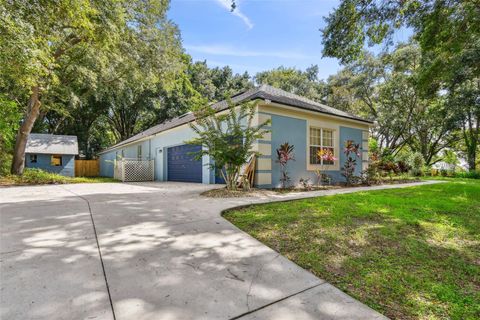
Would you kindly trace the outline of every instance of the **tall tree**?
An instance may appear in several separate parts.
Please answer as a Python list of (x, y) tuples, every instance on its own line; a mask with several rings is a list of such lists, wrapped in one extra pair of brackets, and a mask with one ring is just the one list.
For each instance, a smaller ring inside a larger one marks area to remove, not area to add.
[(21, 117), (18, 106), (15, 102), (10, 100), (4, 95), (0, 94), (0, 175), (4, 174), (8, 172), (7, 165), (5, 165), (9, 162), (15, 139), (15, 135), (17, 128), (18, 130), (19, 122)]
[[(470, 49), (480, 33), (480, 0), (446, 0), (382, 1), (342, 0), (339, 5), (325, 20), (327, 24), (326, 28), (322, 30), (324, 47), (323, 52), (324, 56), (337, 57), (344, 63), (351, 62), (362, 56), (365, 43), (371, 46), (381, 44), (391, 45), (396, 31), (401, 28), (411, 28), (414, 33), (414, 38), (419, 44), (425, 57), (429, 56), (428, 64), (424, 65), (426, 71), (437, 80), (452, 70), (452, 63), (457, 55), (462, 52)], [(480, 66), (471, 60), (471, 65), (475, 66), (476, 72), (480, 71)], [(427, 80), (431, 82), (432, 78)]]
[[(441, 0), (387, 1), (342, 0), (339, 6), (326, 18), (327, 25), (323, 31), (324, 56), (337, 57), (345, 64), (362, 58), (365, 44), (370, 46), (384, 44), (387, 49), (393, 42), (395, 32), (403, 27), (413, 31), (413, 38), (418, 42), (422, 55), (416, 85), (420, 89), (434, 101), (436, 96), (441, 93), (449, 97), (449, 107), (453, 108), (463, 132), (464, 146), (470, 146), (467, 155), (470, 169), (474, 171), (474, 166), (478, 141), (478, 113), (480, 96), (474, 88), (480, 73), (480, 0)], [(467, 96), (465, 90), (470, 92)]]
[(455, 114), (457, 123), (461, 133), (460, 136), (463, 140), (463, 148), (460, 150), (465, 154), (469, 169), (473, 171), (476, 169), (478, 150), (480, 146), (480, 78), (476, 78), (471, 80), (462, 82), (454, 87), (450, 95), (450, 99), (449, 100), (455, 108)]
[(246, 72), (242, 74), (234, 74), (231, 68), (227, 66), (222, 68), (218, 67), (213, 68), (209, 68), (206, 61), (198, 61), (194, 63), (191, 63), (187, 71), (189, 79), (194, 89), (199, 92), (202, 96), (210, 102), (219, 101), (243, 91), (253, 87), (253, 83), (248, 73)]
[(415, 151), (421, 152), (427, 165), (433, 161), (436, 154), (443, 149), (448, 141), (448, 136), (452, 129), (453, 121), (453, 113), (440, 96), (425, 95), (423, 91), (416, 85), (419, 74), (420, 64), (422, 57), (419, 46), (414, 43), (398, 45), (393, 52), (381, 54), (377, 56), (367, 53), (363, 54), (361, 58), (349, 64), (335, 75), (328, 79), (327, 101), (331, 105), (376, 120), (376, 125), (372, 133), (380, 145), (385, 151), (395, 154), (407, 145)]
[[(113, 82), (122, 78), (127, 71), (150, 61), (138, 59), (130, 60), (137, 50), (137, 45), (148, 51), (148, 45), (159, 46), (167, 54), (172, 50), (166, 37), (158, 36), (176, 30), (166, 17), (168, 1), (164, 0), (135, 1), (113, 0), (99, 2), (78, 0), (70, 1), (61, 0), (40, 2), (35, 4), (25, 0), (18, 1), (2, 1), (0, 5), (0, 66), (1, 90), (23, 107), (24, 116), (17, 135), (11, 173), (19, 174), (23, 172), (26, 141), (38, 116), (56, 104), (66, 106), (65, 102), (76, 94), (72, 87), (72, 83), (86, 82), (92, 90), (102, 81)], [(163, 60), (164, 65), (169, 66), (168, 61)], [(160, 37), (165, 41), (156, 42)], [(167, 56), (163, 55), (155, 63)], [(130, 55), (122, 55), (128, 51)]]
[(304, 71), (293, 68), (289, 68), (281, 66), (275, 69), (260, 72), (255, 75), (255, 82), (259, 84), (267, 84), (304, 97), (320, 102), (323, 100), (324, 94), (325, 84), (318, 79), (318, 66), (313, 65)]

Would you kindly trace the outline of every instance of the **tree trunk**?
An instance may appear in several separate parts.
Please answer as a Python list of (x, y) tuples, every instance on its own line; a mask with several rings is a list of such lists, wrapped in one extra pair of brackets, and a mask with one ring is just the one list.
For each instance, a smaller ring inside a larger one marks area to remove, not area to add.
[(41, 103), (39, 99), (40, 90), (39, 86), (34, 86), (32, 90), (28, 104), (27, 111), (24, 120), (19, 129), (17, 134), (13, 158), (11, 170), (12, 174), (20, 175), (23, 173), (25, 162), (25, 150), (28, 137), (32, 129), (34, 124), (40, 113), (40, 109)]
[(476, 145), (469, 147), (467, 153), (467, 161), (469, 169), (469, 171), (473, 172), (474, 171), (476, 170)]

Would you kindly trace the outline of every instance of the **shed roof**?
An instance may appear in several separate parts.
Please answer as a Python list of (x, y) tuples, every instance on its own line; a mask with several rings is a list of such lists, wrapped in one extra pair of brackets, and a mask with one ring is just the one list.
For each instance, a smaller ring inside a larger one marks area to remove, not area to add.
[[(232, 97), (231, 102), (236, 104), (258, 99), (266, 99), (277, 103), (311, 111), (322, 113), (372, 124), (373, 122), (350, 113), (333, 108), (306, 98), (265, 84), (260, 86), (253, 88)], [(111, 150), (161, 132), (196, 120), (194, 114), (190, 112), (157, 125), (135, 135), (104, 150), (101, 153)], [(227, 99), (219, 102), (212, 104), (212, 108), (218, 112), (228, 108), (228, 104)]]
[(35, 133), (29, 135), (27, 142), (26, 149), (25, 153), (44, 154), (59, 154), (78, 155), (78, 142), (76, 136), (64, 135), (42, 134), (33, 134)]

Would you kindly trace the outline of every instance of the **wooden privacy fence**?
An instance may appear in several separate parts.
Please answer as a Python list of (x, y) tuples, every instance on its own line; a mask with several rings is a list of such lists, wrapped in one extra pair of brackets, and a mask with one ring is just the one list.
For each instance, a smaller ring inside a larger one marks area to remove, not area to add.
[(99, 161), (98, 159), (96, 160), (75, 160), (75, 176), (78, 177), (95, 177), (99, 175)]

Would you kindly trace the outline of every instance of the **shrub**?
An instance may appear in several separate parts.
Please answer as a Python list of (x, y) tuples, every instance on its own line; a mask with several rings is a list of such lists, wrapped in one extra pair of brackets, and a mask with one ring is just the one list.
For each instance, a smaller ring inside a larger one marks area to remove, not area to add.
[(377, 162), (371, 162), (366, 170), (362, 171), (361, 177), (362, 179), (362, 183), (369, 185), (377, 184), (381, 182), (382, 178), (381, 177), (381, 173), (379, 167), (379, 163)]
[(410, 154), (409, 161), (409, 166), (411, 167), (410, 171), (412, 175), (417, 176), (421, 176), (423, 173), (423, 168), (425, 164), (424, 158), (423, 157), (421, 153), (417, 152)]
[(475, 170), (477, 171), (458, 172), (454, 173), (454, 177), (457, 178), (461, 178), (476, 179), (480, 179), (480, 170)]
[(359, 180), (354, 178), (354, 174), (357, 160), (360, 156), (359, 149), (360, 151), (360, 144), (354, 144), (353, 140), (348, 140), (345, 142), (344, 153), (347, 158), (342, 168), (342, 174), (346, 179), (346, 185), (350, 185), (357, 182)]
[(248, 160), (252, 156), (259, 153), (252, 149), (254, 141), (262, 138), (266, 131), (261, 128), (269, 122), (267, 121), (255, 127), (252, 123), (255, 115), (256, 103), (252, 102), (245, 103), (238, 106), (228, 101), (229, 107), (227, 113), (216, 113), (216, 111), (209, 107), (204, 108), (195, 113), (196, 123), (191, 123), (190, 126), (199, 137), (186, 142), (204, 147), (200, 152), (195, 153), (195, 157), (199, 159), (204, 155), (209, 155), (214, 162), (209, 166), (214, 170), (217, 168), (223, 168), (220, 173), (224, 179), (229, 190), (236, 190), (241, 173), (241, 168)]
[(277, 158), (276, 162), (280, 164), (281, 172), (280, 183), (281, 181), (282, 188), (286, 188), (290, 179), (289, 174), (288, 176), (287, 166), (288, 162), (292, 160), (294, 161), (295, 159), (293, 149), (294, 151), (294, 145), (291, 145), (287, 142), (283, 143), (285, 144), (280, 145), (280, 147), (276, 149), (277, 157)]
[(384, 172), (387, 173), (392, 173), (390, 172), (396, 173), (400, 172), (399, 171), (398, 165), (393, 160), (383, 159), (382, 159), (379, 164), (379, 169)]
[(34, 168), (28, 168), (24, 170), (23, 176), (22, 174), (21, 179), (24, 183), (35, 184), (44, 184), (65, 183), (72, 178), (67, 177), (54, 173), (47, 172), (40, 169)]
[(410, 153), (406, 151), (402, 152), (401, 152), (395, 156), (395, 160), (397, 167), (397, 173), (406, 173), (410, 171), (411, 169), (409, 162)]

